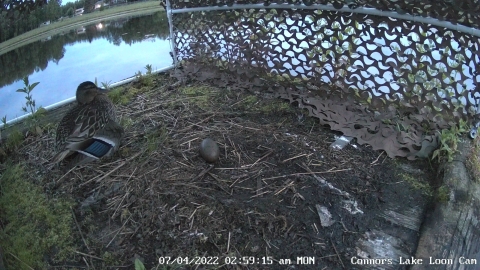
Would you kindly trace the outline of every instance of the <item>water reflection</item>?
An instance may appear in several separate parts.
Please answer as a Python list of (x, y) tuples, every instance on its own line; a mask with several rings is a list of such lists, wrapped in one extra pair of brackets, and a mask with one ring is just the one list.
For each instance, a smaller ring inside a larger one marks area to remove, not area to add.
[(74, 96), (76, 87), (80, 82), (97, 78), (98, 82), (115, 82), (131, 76), (140, 69), (144, 73), (146, 64), (151, 64), (154, 69), (170, 65), (173, 61), (169, 55), (170, 43), (166, 40), (169, 35), (168, 22), (164, 12), (159, 12), (152, 15), (102, 22), (78, 28), (66, 33), (51, 37), (32, 43), (0, 56), (0, 117), (7, 115), (8, 121), (23, 114), (21, 108), (25, 100), (23, 95), (15, 91), (23, 87), (22, 78), (28, 75), (31, 83), (41, 82), (32, 93), (37, 105), (46, 106)]

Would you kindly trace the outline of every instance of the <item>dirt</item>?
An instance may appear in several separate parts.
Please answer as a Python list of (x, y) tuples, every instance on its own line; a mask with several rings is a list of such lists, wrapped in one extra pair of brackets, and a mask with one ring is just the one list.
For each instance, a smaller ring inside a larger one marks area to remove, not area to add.
[[(267, 99), (251, 93), (237, 93), (203, 84), (191, 82), (172, 89), (173, 80), (165, 75), (156, 75), (153, 82), (143, 81), (124, 87), (119, 97), (131, 99), (117, 106), (127, 133), (122, 146), (114, 157), (68, 172), (56, 167), (49, 170), (47, 161), (42, 166), (44, 175), (42, 182), (49, 197), (74, 198), (77, 204), (74, 210), (77, 225), (73, 223), (77, 248), (69, 260), (59, 263), (50, 262), (57, 269), (87, 268), (94, 269), (133, 269), (133, 258), (140, 258), (148, 269), (352, 269), (351, 258), (357, 255), (355, 245), (365, 232), (372, 230), (394, 231), (401, 229), (378, 215), (379, 210), (390, 204), (412, 206), (430, 199), (407, 181), (405, 175), (421, 174), (424, 179), (433, 180), (433, 169), (427, 160), (411, 162), (402, 159), (390, 159), (380, 151), (372, 151), (368, 145), (358, 146), (354, 140), (341, 151), (334, 151), (330, 146), (339, 134), (319, 125), (317, 120), (306, 116), (306, 112), (278, 99)], [(217, 142), (220, 148), (220, 160), (214, 164), (209, 164), (199, 156), (198, 148), (202, 140), (208, 137)], [(41, 149), (53, 145), (53, 134), (32, 146), (35, 154), (48, 161), (50, 153), (43, 153)], [(333, 225), (326, 227), (321, 226), (317, 205), (326, 207), (332, 215)], [(344, 201), (355, 201), (361, 213), (352, 214), (355, 206)], [(416, 241), (416, 233), (409, 232), (411, 241)], [(299, 257), (312, 264), (300, 265)], [(409, 249), (414, 253), (414, 245)]]

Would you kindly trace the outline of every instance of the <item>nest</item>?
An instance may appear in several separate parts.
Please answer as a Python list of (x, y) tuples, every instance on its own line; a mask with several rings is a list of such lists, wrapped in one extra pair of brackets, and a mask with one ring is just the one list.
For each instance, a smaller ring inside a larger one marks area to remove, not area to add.
[[(78, 262), (87, 257), (92, 265), (107, 265), (100, 257), (106, 250), (120, 261), (115, 265), (130, 265), (134, 256), (141, 256), (147, 265), (156, 266), (160, 256), (218, 256), (224, 266), (226, 257), (257, 256), (273, 256), (277, 263), (279, 258), (293, 258), (306, 255), (324, 258), (311, 269), (318, 269), (319, 265), (339, 266), (353, 254), (340, 246), (353, 247), (359, 235), (348, 231), (367, 230), (368, 224), (360, 224), (364, 217), (345, 214), (328, 234), (322, 232), (316, 204), (328, 205), (331, 211), (345, 212), (337, 201), (346, 197), (326, 187), (326, 180), (362, 202), (365, 208), (378, 204), (371, 194), (377, 183), (392, 178), (385, 155), (372, 151), (368, 147), (348, 148), (340, 152), (332, 152), (329, 146), (333, 142), (335, 133), (319, 126), (314, 118), (306, 117), (307, 113), (281, 100), (267, 99), (248, 93), (238, 93), (197, 83), (172, 88), (173, 80), (166, 75), (156, 75), (153, 81), (142, 80), (122, 87), (111, 94), (126, 132), (122, 146), (113, 157), (65, 172), (61, 167), (52, 166), (49, 161), (54, 154), (54, 128), (49, 129), (40, 136), (30, 136), (20, 150), (18, 158), (26, 161), (31, 178), (43, 186), (50, 197), (66, 196), (75, 199), (78, 205), (74, 208), (78, 249), (71, 259)], [(220, 145), (220, 161), (210, 165), (200, 157), (198, 148), (202, 140), (208, 136)], [(374, 198), (383, 196), (375, 192)]]

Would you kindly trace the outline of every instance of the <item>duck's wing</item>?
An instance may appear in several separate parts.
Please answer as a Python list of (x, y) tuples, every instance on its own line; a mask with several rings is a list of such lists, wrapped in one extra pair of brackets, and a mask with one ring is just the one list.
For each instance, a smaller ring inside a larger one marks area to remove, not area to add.
[(55, 163), (59, 162), (79, 150), (83, 150), (91, 144), (90, 140), (97, 132), (101, 130), (114, 118), (116, 118), (114, 105), (104, 95), (105, 99), (101, 97), (88, 104), (78, 105), (69, 111), (60, 122), (57, 128), (56, 142), (58, 152), (53, 159)]
[(92, 138), (83, 142), (84, 146), (80, 149), (75, 151), (75, 153), (68, 163), (67, 167), (68, 169), (94, 161), (105, 156), (111, 156), (119, 147), (124, 134), (124, 129), (117, 123), (112, 120), (110, 120), (103, 129), (99, 130)]

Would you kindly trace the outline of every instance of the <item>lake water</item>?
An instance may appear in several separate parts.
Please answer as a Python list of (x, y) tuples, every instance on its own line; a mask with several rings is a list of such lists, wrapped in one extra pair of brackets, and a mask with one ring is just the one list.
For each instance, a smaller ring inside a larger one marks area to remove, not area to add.
[(159, 12), (151, 15), (103, 22), (78, 28), (62, 35), (53, 36), (45, 40), (32, 43), (0, 56), (0, 118), (7, 115), (7, 121), (23, 115), (22, 106), (25, 106), (25, 94), (16, 92), (17, 89), (24, 87), (22, 78), (28, 75), (30, 83), (39, 82), (32, 94), (37, 106), (45, 107), (75, 96), (76, 87), (82, 82), (88, 80), (92, 81), (96, 78), (99, 85), (103, 82), (113, 83), (132, 76), (139, 71), (146, 73), (145, 65), (152, 65), (153, 70), (172, 65), (172, 59), (170, 55), (171, 47), (169, 36), (168, 21), (165, 12)]
[[(23, 86), (22, 78), (28, 75), (31, 83), (40, 82), (33, 92), (33, 97), (37, 104), (44, 107), (74, 96), (78, 84), (87, 80), (101, 82), (116, 82), (132, 76), (139, 71), (145, 72), (145, 66), (150, 63), (154, 70), (171, 65), (169, 34), (168, 22), (165, 12), (159, 12), (152, 15), (106, 22), (86, 26), (62, 35), (27, 45), (16, 50), (0, 56), (0, 117), (7, 116), (8, 121), (24, 114), (21, 109), (25, 102), (25, 95), (15, 91)], [(384, 41), (363, 36), (353, 39), (358, 48), (355, 54), (362, 55), (368, 54), (366, 48), (374, 46), (382, 46), (382, 53), (389, 56), (395, 52)], [(476, 88), (475, 80), (479, 80), (469, 75), (462, 85), (457, 87), (459, 92), (466, 90), (471, 91)], [(289, 51), (285, 55), (291, 58), (292, 64), (304, 63), (302, 70), (311, 70), (310, 66), (300, 60), (307, 57), (301, 53), (298, 60), (293, 52)], [(291, 36), (288, 26), (293, 24), (293, 20), (287, 19), (285, 24), (277, 25), (274, 33), (284, 32), (284, 36)], [(399, 86), (392, 83), (388, 86), (383, 86), (375, 90), (374, 94), (387, 93), (392, 89), (396, 91)], [(271, 39), (271, 48), (289, 46), (285, 39)], [(224, 40), (219, 42), (220, 52), (224, 55), (228, 48), (237, 46)], [(322, 76), (323, 83), (331, 83), (329, 78), (334, 76), (333, 72), (334, 68), (326, 64), (323, 68), (328, 71), (330, 76)], [(375, 89), (375, 85), (368, 80), (356, 82), (359, 89), (369, 87)], [(477, 66), (474, 61), (464, 62), (464, 67), (472, 70), (475, 75)], [(431, 57), (436, 60), (441, 59), (440, 48), (434, 47)], [(393, 74), (386, 73), (383, 78), (377, 78), (381, 83), (392, 80)], [(448, 46), (454, 51), (458, 51), (460, 44), (453, 40)], [(245, 34), (249, 31), (241, 28), (233, 28), (228, 30)], [(330, 48), (333, 44), (326, 40), (321, 43), (322, 48)], [(378, 69), (369, 68), (368, 72), (375, 75), (379, 73)], [(382, 61), (380, 55), (372, 54), (372, 58), (377, 61)], [(409, 44), (407, 37), (401, 37), (400, 43)], [(466, 55), (469, 60), (473, 52), (467, 48)], [(272, 60), (267, 60), (270, 68), (275, 66)], [(459, 81), (461, 76), (457, 73), (452, 76)], [(298, 32), (297, 37), (303, 40), (304, 34)], [(297, 70), (289, 69), (292, 75), (297, 75)], [(436, 43), (441, 44), (441, 37), (437, 37)], [(290, 64), (286, 63), (284, 68), (291, 68)], [(410, 37), (414, 42), (418, 42), (415, 37)], [(422, 46), (434, 46), (426, 43)], [(312, 76), (310, 71), (306, 76)], [(325, 26), (318, 22), (319, 26)], [(356, 69), (353, 65), (350, 69)], [(275, 27), (273, 23), (270, 27)]]

